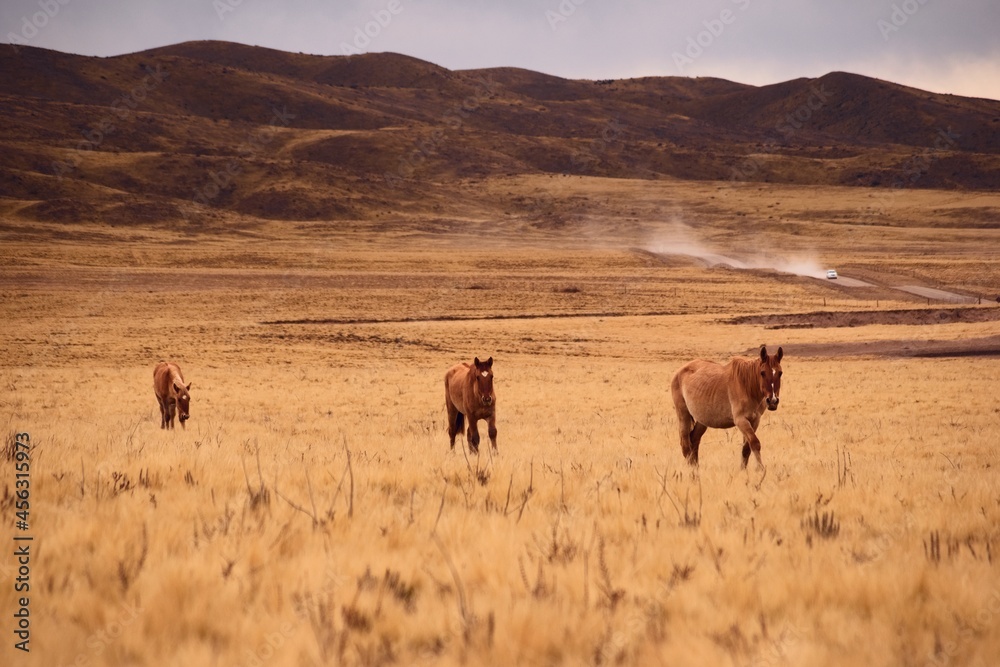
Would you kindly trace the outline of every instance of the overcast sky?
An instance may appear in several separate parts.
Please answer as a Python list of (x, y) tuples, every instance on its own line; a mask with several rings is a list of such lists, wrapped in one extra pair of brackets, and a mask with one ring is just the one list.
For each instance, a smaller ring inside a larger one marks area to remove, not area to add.
[(933, 91), (1000, 99), (1000, 0), (706, 0), (701, 2), (673, 0), (282, 0), (0, 0), (0, 34), (5, 41), (88, 55), (116, 55), (189, 40), (215, 39), (321, 55), (391, 51), (418, 57), (452, 69), (515, 66), (571, 78), (603, 79), (655, 75), (712, 76), (759, 85), (842, 70), (872, 76)]

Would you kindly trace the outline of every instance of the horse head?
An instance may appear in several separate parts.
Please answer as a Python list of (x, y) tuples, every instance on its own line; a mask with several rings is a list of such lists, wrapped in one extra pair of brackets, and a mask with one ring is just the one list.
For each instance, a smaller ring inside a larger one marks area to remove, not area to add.
[(176, 400), (179, 420), (183, 428), (190, 415), (189, 411), (190, 403), (190, 396), (189, 391), (192, 383), (183, 384), (175, 380), (173, 386), (176, 396)]
[(760, 352), (760, 362), (759, 367), (761, 392), (764, 394), (768, 410), (776, 410), (778, 406), (782, 371), (780, 363), (784, 352), (780, 346), (775, 355), (768, 355), (766, 346), (762, 346)]
[(477, 356), (474, 360), (474, 383), (475, 391), (484, 406), (492, 406), (496, 399), (493, 388), (492, 356), (482, 363)]

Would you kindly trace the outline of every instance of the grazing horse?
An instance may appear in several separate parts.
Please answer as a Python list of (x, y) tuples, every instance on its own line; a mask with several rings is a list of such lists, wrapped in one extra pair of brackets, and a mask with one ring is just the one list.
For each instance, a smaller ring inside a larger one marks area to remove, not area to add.
[(467, 443), (471, 453), (477, 453), (480, 440), (477, 422), (482, 419), (488, 420), (488, 432), (493, 450), (497, 451), (497, 430), (495, 420), (496, 397), (493, 387), (492, 356), (482, 363), (477, 356), (472, 364), (459, 363), (448, 370), (445, 376), (446, 404), (451, 448), (454, 449), (456, 435), (463, 430), (463, 419), (468, 419)]
[(765, 408), (769, 410), (776, 410), (778, 406), (782, 371), (780, 363), (784, 352), (780, 347), (775, 355), (769, 355), (763, 345), (758, 359), (734, 357), (725, 365), (700, 359), (689, 362), (676, 372), (671, 384), (671, 391), (679, 423), (682, 452), (690, 464), (697, 465), (700, 441), (707, 428), (727, 429), (736, 426), (743, 435), (742, 468), (746, 468), (751, 450), (761, 468), (760, 442), (755, 432)]
[(180, 369), (177, 364), (160, 360), (154, 369), (153, 376), (154, 391), (160, 407), (161, 415), (161, 429), (174, 428), (174, 415), (179, 412), (179, 418), (182, 428), (189, 417), (190, 391), (191, 383), (185, 383)]

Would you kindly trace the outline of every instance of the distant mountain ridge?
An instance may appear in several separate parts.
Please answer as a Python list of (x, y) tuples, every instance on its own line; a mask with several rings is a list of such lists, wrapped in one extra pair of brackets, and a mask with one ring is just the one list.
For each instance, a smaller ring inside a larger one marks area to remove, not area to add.
[(0, 49), (0, 103), (6, 120), (0, 134), (6, 158), (0, 169), (4, 211), (9, 215), (66, 221), (96, 219), (125, 223), (228, 214), (274, 219), (362, 219), (405, 202), (412, 206), (458, 179), (546, 173), (646, 179), (670, 178), (749, 182), (961, 189), (1000, 189), (1000, 101), (931, 93), (842, 71), (760, 87), (707, 78), (663, 77), (597, 81), (570, 80), (513, 67), (454, 71), (408, 56), (389, 53), (346, 56), (312, 56), (224, 42), (188, 42), (110, 58), (83, 57), (36, 48)]

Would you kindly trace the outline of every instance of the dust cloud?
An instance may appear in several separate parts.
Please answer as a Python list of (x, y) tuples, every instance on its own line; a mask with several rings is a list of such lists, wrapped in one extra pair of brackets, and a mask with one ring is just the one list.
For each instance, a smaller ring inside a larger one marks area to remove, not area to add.
[(724, 265), (736, 269), (767, 269), (790, 274), (815, 278), (825, 278), (825, 270), (816, 258), (807, 256), (752, 252), (752, 240), (738, 252), (727, 254), (705, 242), (699, 238), (695, 229), (681, 222), (675, 221), (660, 229), (653, 240), (644, 247), (647, 251), (660, 255), (689, 256), (709, 266)]

